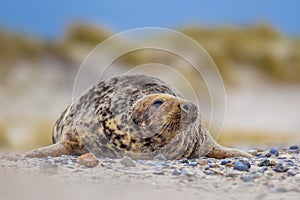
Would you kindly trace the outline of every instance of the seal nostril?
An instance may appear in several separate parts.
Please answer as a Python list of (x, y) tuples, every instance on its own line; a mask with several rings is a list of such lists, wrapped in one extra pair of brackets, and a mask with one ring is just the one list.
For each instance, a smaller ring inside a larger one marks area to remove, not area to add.
[(197, 110), (197, 106), (194, 104), (191, 105), (191, 110), (196, 111)]
[(185, 103), (182, 107), (185, 111), (189, 111), (189, 106), (186, 104)]

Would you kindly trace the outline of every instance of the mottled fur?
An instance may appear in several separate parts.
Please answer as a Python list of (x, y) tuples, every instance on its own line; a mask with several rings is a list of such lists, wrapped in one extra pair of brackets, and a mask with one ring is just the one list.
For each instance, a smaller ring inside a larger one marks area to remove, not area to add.
[(121, 76), (112, 78), (106, 81), (101, 81), (86, 92), (77, 100), (66, 108), (54, 126), (52, 135), (53, 145), (41, 148), (28, 152), (25, 156), (33, 157), (58, 156), (64, 154), (74, 155), (75, 154), (80, 155), (90, 152), (99, 157), (121, 158), (125, 155), (140, 159), (150, 159), (154, 156), (160, 153), (169, 159), (191, 158), (195, 158), (206, 155), (211, 157), (220, 158), (235, 156), (241, 156), (250, 157), (250, 155), (242, 151), (223, 147), (216, 143), (204, 126), (200, 118), (200, 114), (196, 106), (192, 103), (184, 99), (178, 91), (167, 84), (156, 78), (140, 75), (133, 75), (131, 76)]

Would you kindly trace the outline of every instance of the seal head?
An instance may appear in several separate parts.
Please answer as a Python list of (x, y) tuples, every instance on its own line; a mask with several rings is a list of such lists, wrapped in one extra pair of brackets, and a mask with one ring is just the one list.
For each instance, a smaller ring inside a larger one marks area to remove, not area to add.
[(162, 94), (152, 94), (154, 95), (149, 95), (136, 102), (134, 106), (132, 119), (134, 123), (138, 128), (137, 135), (132, 131), (131, 136), (135, 136), (135, 139), (138, 140), (139, 145), (139, 149), (135, 151), (145, 152), (143, 153), (156, 151), (170, 143), (174, 138), (177, 135), (181, 134), (183, 130), (187, 128), (191, 124), (195, 122), (198, 116), (198, 109), (196, 105), (191, 102), (170, 95)]

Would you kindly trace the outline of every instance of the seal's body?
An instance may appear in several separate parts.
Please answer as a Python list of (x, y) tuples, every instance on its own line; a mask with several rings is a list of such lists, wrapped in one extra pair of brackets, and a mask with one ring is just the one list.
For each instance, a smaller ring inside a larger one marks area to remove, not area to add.
[(121, 76), (112, 78), (106, 81), (102, 81), (85, 92), (79, 99), (68, 106), (54, 126), (52, 135), (53, 145), (33, 150), (27, 153), (26, 156), (31, 157), (40, 157), (65, 155), (81, 155), (90, 152), (99, 157), (103, 157), (120, 158), (126, 155), (138, 159), (150, 159), (159, 154), (163, 154), (167, 159), (194, 158), (202, 156), (221, 158), (236, 156), (250, 157), (250, 155), (242, 151), (223, 147), (217, 144), (206, 129), (200, 118), (200, 114), (196, 105), (184, 99), (178, 91), (159, 79), (142, 75), (132, 75), (130, 76)]

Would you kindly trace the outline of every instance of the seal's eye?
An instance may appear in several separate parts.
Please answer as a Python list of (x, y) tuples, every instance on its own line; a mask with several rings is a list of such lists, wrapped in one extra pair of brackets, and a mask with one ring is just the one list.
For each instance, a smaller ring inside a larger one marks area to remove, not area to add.
[(151, 104), (156, 107), (160, 107), (164, 102), (163, 100), (159, 99), (157, 100), (156, 100)]

